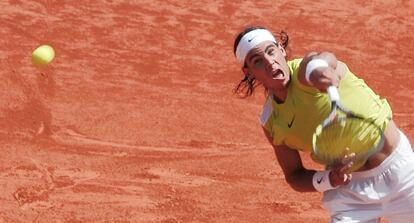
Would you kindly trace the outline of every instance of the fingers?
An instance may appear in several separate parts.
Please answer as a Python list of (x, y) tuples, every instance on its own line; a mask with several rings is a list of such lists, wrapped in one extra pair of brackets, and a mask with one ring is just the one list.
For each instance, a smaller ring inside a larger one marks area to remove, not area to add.
[(330, 84), (337, 87), (339, 86), (339, 82), (340, 80), (338, 76), (338, 75), (335, 74), (335, 69), (331, 67), (330, 67), (324, 72), (328, 72), (325, 75), (329, 80), (331, 82)]
[(352, 174), (347, 174), (344, 176), (346, 176), (344, 181), (344, 185), (348, 184), (352, 179)]
[(333, 68), (332, 67), (328, 67), (326, 68), (322, 68), (314, 69), (318, 72), (314, 72), (313, 76), (311, 77), (314, 77), (312, 82), (314, 86), (323, 92), (327, 92), (326, 91), (329, 86), (339, 86), (339, 82), (340, 80), (338, 76), (339, 75), (336, 75)]
[(352, 174), (348, 173), (343, 173), (332, 170), (330, 173), (329, 178), (331, 185), (334, 187), (341, 185), (345, 185), (349, 183), (352, 179)]
[(339, 163), (333, 166), (331, 170), (330, 178), (332, 187), (333, 186), (343, 185), (350, 182), (352, 178), (352, 174), (350, 172), (356, 158), (356, 157), (355, 153), (350, 153), (350, 152), (349, 148), (345, 149), (343, 153), (343, 157)]
[[(339, 172), (340, 173), (345, 173), (349, 172), (354, 163), (354, 162), (356, 158), (356, 154), (355, 153), (351, 153), (349, 154), (345, 154), (342, 160), (341, 161), (341, 165), (338, 166)], [(349, 152), (349, 149), (345, 150)]]
[(354, 163), (355, 162), (351, 161), (345, 164), (346, 165), (340, 166), (340, 168), (338, 170), (338, 174), (344, 174), (348, 173), (351, 169)]
[(354, 162), (356, 158), (356, 154), (353, 152), (351, 153), (349, 148), (347, 148), (343, 151), (342, 156), (343, 158), (341, 159), (340, 164), (340, 165), (344, 166), (348, 164), (349, 163)]

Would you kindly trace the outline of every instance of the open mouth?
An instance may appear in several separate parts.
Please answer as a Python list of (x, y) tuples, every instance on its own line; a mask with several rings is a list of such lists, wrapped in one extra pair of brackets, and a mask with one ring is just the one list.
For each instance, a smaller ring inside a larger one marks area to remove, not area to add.
[(281, 69), (277, 69), (273, 71), (272, 72), (272, 79), (282, 79), (284, 76), (284, 74), (282, 70)]

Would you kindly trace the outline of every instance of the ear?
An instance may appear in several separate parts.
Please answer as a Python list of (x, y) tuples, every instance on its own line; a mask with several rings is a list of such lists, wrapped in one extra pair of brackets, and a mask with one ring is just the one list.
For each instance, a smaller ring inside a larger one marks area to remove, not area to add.
[(247, 67), (242, 67), (242, 70), (246, 77), (247, 75), (249, 77), (250, 76), (254, 76), (249, 72), (249, 68)]
[(246, 76), (248, 73), (248, 68), (246, 67), (242, 67), (242, 71)]
[(278, 47), (281, 51), (284, 57), (286, 57), (287, 54), (285, 48), (280, 44), (282, 43), (277, 43)]

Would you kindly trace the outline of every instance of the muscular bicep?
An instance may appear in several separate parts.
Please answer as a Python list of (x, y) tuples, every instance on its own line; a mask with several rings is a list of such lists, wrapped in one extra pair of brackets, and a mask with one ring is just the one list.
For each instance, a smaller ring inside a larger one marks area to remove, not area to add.
[(289, 181), (293, 175), (299, 171), (303, 170), (303, 166), (299, 152), (296, 150), (291, 149), (287, 146), (283, 145), (276, 145), (278, 146), (273, 145), (272, 140), (273, 142), (272, 137), (268, 134), (267, 130), (263, 129), (266, 136), (269, 142), (270, 142), (274, 149), (275, 154), (279, 164), (283, 171), (286, 179)]

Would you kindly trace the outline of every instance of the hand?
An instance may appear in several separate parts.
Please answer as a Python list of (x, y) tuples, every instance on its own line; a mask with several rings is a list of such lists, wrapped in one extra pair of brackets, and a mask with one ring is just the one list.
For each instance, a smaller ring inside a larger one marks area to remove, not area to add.
[(329, 174), (329, 178), (331, 185), (331, 186), (335, 187), (348, 184), (351, 180), (352, 178), (352, 174), (348, 173), (354, 163), (355, 159), (355, 153), (349, 153), (349, 149), (347, 148), (344, 153), (344, 155), (340, 163), (333, 166), (332, 167), (331, 171)]
[(312, 55), (312, 59), (317, 59), (317, 58), (325, 60), (328, 64), (330, 66), (326, 67), (322, 67), (314, 70), (314, 71), (310, 77), (312, 82), (314, 86), (322, 92), (326, 92), (326, 89), (330, 86), (334, 86), (338, 87), (341, 77), (337, 69), (338, 67), (338, 62), (334, 54), (333, 54), (329, 52), (322, 52), (316, 55)]
[(320, 90), (322, 92), (326, 92), (328, 87), (331, 86), (339, 86), (340, 79), (338, 75), (335, 73), (335, 69), (330, 66), (328, 67), (315, 69), (312, 76), (312, 82), (316, 88)]

